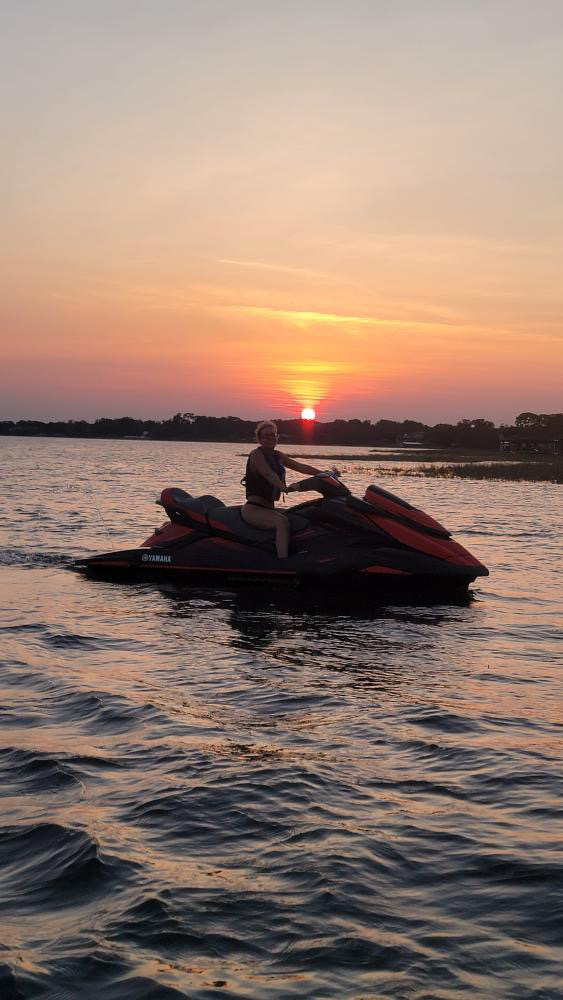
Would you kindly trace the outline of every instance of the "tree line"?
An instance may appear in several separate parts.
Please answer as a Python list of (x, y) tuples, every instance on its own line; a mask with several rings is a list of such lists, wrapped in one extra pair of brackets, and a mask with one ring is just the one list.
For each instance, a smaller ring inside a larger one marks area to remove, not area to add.
[[(282, 443), (300, 444), (313, 442), (317, 445), (396, 446), (407, 442), (422, 446), (441, 448), (464, 448), (484, 450), (498, 450), (500, 438), (526, 434), (559, 437), (563, 434), (563, 414), (537, 414), (525, 411), (516, 417), (514, 425), (496, 425), (484, 418), (464, 419), (454, 424), (442, 423), (430, 426), (415, 420), (397, 421), (382, 419), (376, 421), (356, 419), (309, 423), (298, 419), (275, 418)], [(234, 416), (219, 417), (199, 415), (186, 412), (161, 421), (139, 419), (131, 417), (110, 418), (103, 417), (91, 422), (83, 420), (55, 421), (46, 422), (32, 420), (0, 421), (0, 435), (35, 436), (59, 436), (81, 438), (143, 438), (153, 440), (232, 442), (253, 442), (255, 422)]]

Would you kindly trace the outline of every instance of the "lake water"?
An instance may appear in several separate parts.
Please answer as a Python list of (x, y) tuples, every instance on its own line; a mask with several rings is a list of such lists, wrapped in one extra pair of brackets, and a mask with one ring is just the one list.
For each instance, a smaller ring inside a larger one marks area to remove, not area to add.
[[(558, 485), (377, 477), (379, 483), (435, 516), (491, 570), (491, 576), (473, 585), (474, 599), (463, 606), (316, 606), (282, 594), (89, 581), (67, 568), (76, 555), (139, 544), (164, 517), (153, 502), (166, 484), (240, 503), (244, 445), (0, 438), (4, 486), (0, 525), (1, 644), (0, 755), (0, 1000), (99, 1000), (332, 997), (452, 1000), (463, 997), (552, 1000), (561, 996), (563, 958), (561, 545), (563, 512)], [(339, 462), (348, 486), (361, 495), (371, 481), (370, 464)]]

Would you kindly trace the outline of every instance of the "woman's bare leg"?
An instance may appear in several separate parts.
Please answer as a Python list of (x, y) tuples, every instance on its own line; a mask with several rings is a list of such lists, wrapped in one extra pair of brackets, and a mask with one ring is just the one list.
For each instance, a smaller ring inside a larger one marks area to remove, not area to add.
[(267, 529), (275, 529), (276, 535), (276, 547), (278, 558), (282, 559), (287, 558), (288, 554), (290, 531), (290, 526), (287, 516), (282, 513), (270, 508), (263, 508), (258, 506), (246, 504), (241, 509), (241, 515), (244, 521), (250, 525), (258, 528)]

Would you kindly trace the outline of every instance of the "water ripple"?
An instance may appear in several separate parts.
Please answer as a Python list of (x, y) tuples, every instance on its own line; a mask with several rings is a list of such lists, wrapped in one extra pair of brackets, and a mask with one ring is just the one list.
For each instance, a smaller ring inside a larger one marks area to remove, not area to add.
[(136, 867), (131, 862), (103, 854), (93, 838), (85, 831), (75, 830), (52, 823), (41, 824), (0, 827), (0, 911), (8, 911), (19, 914), (26, 911), (45, 912), (52, 908), (71, 907), (84, 904), (120, 889)]
[[(239, 501), (240, 446), (108, 441), (13, 441), (4, 443), (7, 499), (0, 512), (0, 570), (2, 582), (0, 700), (0, 999), (9, 1000), (205, 1000), (215, 997), (273, 1000), (340, 997), (409, 1000), (553, 1000), (561, 996), (563, 871), (560, 846), (562, 820), (560, 506), (554, 485), (408, 479), (406, 499), (434, 515), (489, 564), (492, 572), (464, 603), (408, 607), (332, 595), (194, 590), (169, 585), (93, 583), (67, 570), (72, 555), (136, 544), (154, 528), (154, 496), (165, 482)], [(97, 511), (77, 503), (77, 493), (95, 489)], [(352, 488), (362, 491), (365, 467), (350, 471)]]

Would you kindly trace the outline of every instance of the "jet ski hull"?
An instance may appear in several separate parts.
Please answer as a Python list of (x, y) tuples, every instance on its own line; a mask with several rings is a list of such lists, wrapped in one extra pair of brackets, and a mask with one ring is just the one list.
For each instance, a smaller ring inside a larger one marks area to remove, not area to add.
[(399, 600), (417, 597), (424, 602), (438, 600), (444, 602), (456, 601), (470, 593), (469, 586), (476, 578), (395, 575), (377, 572), (350, 574), (331, 578), (318, 575), (256, 571), (252, 570), (242, 573), (226, 569), (196, 569), (178, 566), (173, 569), (160, 566), (146, 566), (119, 564), (108, 562), (77, 563), (75, 568), (84, 572), (91, 579), (110, 581), (118, 583), (166, 582), (175, 586), (208, 587), (228, 590), (246, 588), (256, 590), (288, 590), (305, 592), (318, 591), (338, 593), (343, 601), (352, 600), (357, 593), (368, 594), (379, 600)]
[[(161, 558), (146, 559), (147, 553), (141, 549), (110, 553), (78, 561), (74, 566), (92, 578), (121, 581), (157, 580), (197, 586), (232, 587), (270, 587), (286, 589), (333, 589), (344, 594), (360, 590), (383, 593), (428, 593), (445, 594), (467, 592), (469, 585), (481, 574), (469, 573), (460, 567), (452, 567), (440, 572), (419, 572), (397, 569), (378, 562), (354, 571), (349, 567), (333, 568), (289, 565), (285, 569), (269, 566), (196, 565), (175, 557), (162, 558), (162, 553), (148, 553)], [(297, 561), (290, 558), (288, 564)]]

